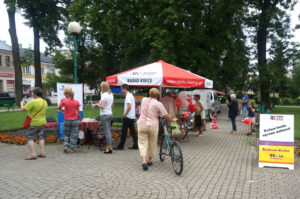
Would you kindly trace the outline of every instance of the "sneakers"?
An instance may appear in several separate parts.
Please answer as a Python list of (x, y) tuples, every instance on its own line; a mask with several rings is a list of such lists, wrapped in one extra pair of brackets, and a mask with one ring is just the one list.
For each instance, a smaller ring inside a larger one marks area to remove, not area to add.
[(117, 150), (125, 150), (123, 149), (125, 148), (121, 147), (117, 146), (119, 147), (115, 147), (112, 149)]

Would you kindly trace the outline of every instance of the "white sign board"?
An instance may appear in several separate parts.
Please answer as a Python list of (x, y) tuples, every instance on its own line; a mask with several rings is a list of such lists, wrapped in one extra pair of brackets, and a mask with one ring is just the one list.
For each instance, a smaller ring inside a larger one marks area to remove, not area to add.
[(292, 170), (294, 169), (294, 115), (260, 114), (259, 152), (259, 167), (263, 167), (267, 166), (272, 167), (284, 167), (288, 168)]
[(57, 83), (57, 98), (58, 106), (61, 101), (61, 100), (65, 98), (64, 93), (64, 88), (68, 86), (69, 87), (71, 87), (74, 93), (74, 99), (79, 101), (80, 105), (80, 111), (84, 110), (83, 109), (83, 86), (82, 84), (78, 84), (62, 83)]

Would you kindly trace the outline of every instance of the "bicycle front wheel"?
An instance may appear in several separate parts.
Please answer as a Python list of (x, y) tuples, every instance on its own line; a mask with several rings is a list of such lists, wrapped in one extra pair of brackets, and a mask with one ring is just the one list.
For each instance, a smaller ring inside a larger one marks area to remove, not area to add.
[(163, 135), (161, 140), (160, 149), (159, 158), (160, 156), (160, 161), (164, 161), (165, 158), (168, 152), (166, 141), (167, 141), (164, 135)]
[(177, 175), (180, 175), (182, 173), (183, 169), (183, 157), (181, 149), (179, 144), (175, 141), (174, 141), (172, 145), (172, 160), (171, 158), (172, 162), (172, 165), (174, 170)]

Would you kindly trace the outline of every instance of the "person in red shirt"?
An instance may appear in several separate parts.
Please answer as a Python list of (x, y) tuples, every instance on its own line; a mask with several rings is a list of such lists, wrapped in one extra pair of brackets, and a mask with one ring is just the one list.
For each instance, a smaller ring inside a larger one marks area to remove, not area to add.
[(75, 152), (75, 147), (77, 143), (79, 131), (79, 122), (78, 117), (81, 121), (80, 110), (79, 112), (80, 103), (76, 100), (74, 98), (74, 92), (73, 92), (71, 87), (66, 87), (64, 90), (64, 94), (66, 98), (61, 100), (58, 109), (59, 110), (63, 113), (64, 113), (64, 126), (63, 130), (64, 138), (64, 151), (65, 153), (69, 152), (71, 153)]

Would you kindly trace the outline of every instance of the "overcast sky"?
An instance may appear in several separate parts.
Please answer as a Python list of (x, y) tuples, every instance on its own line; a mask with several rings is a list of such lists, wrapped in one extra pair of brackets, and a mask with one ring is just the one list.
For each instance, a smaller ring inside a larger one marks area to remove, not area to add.
[[(19, 43), (23, 45), (22, 46), (26, 48), (30, 47), (33, 49), (33, 30), (24, 24), (26, 22), (23, 18), (18, 12), (16, 15), (16, 26)], [(11, 41), (10, 36), (8, 31), (9, 25), (8, 16), (6, 11), (6, 7), (3, 1), (4, 0), (0, 0), (0, 28), (1, 26), (0, 35), (0, 40), (4, 40), (7, 44), (11, 45)], [(296, 24), (300, 24), (298, 17), (300, 13), (300, 2), (298, 2), (294, 9), (290, 14), (291, 14), (291, 27), (294, 28)], [(300, 30), (296, 30), (294, 34), (295, 36), (292, 41), (296, 41), (300, 43)], [(45, 50), (46, 44), (41, 40), (40, 45), (42, 53)], [(62, 41), (64, 37), (64, 32), (60, 32), (59, 36)]]

